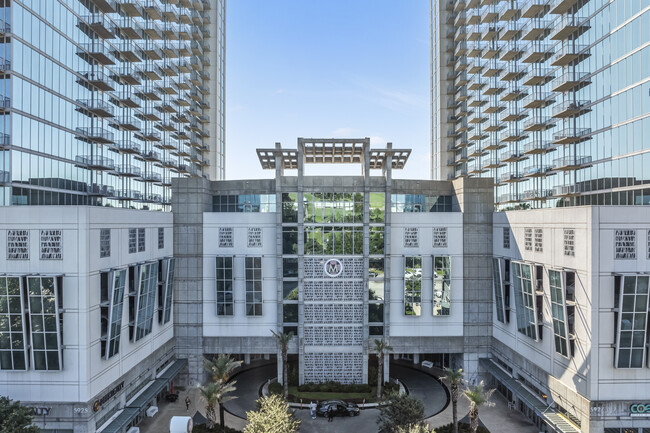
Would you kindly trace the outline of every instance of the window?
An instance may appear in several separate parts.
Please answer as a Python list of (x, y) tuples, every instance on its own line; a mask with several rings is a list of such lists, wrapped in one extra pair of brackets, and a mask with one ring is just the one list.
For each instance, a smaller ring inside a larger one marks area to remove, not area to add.
[(430, 196), (411, 194), (391, 194), (391, 212), (452, 212), (452, 196)]
[(110, 257), (111, 245), (111, 229), (100, 229), (100, 258)]
[(40, 260), (62, 260), (62, 230), (40, 230)]
[(503, 230), (503, 248), (506, 249), (510, 249), (510, 228), (508, 227), (504, 227)]
[(233, 257), (216, 257), (216, 298), (217, 316), (231, 316), (234, 314), (233, 287)]
[(262, 229), (258, 227), (249, 227), (248, 230), (248, 247), (262, 247)]
[(563, 281), (563, 273), (559, 271), (549, 270), (549, 278), (551, 297), (551, 305), (553, 324), (555, 347), (556, 352), (563, 356), (568, 358), (570, 353), (569, 346), (569, 342), (567, 324), (567, 316), (565, 295), (565, 291)]
[(575, 256), (575, 229), (568, 229), (564, 228), (564, 256)]
[(369, 254), (374, 255), (384, 255), (384, 227), (369, 227), (369, 235), (370, 239), (369, 246)]
[(159, 323), (166, 324), (171, 320), (171, 316), (173, 297), (173, 289), (175, 265), (175, 258), (165, 258), (159, 262), (159, 267), (161, 271), (160, 280), (162, 284), (159, 285)]
[(446, 227), (433, 227), (432, 232), (433, 230), (433, 248), (446, 248), (448, 245), (448, 231)]
[(29, 260), (29, 230), (7, 230), (7, 260)]
[(433, 256), (433, 274), (434, 278), (433, 283), (433, 316), (446, 316), (450, 314), (450, 258), (447, 256)]
[(385, 216), (385, 193), (370, 193), (369, 204), (369, 219), (370, 223), (380, 223), (384, 222)]
[(132, 340), (136, 342), (152, 332), (152, 328), (155, 303), (155, 297), (158, 281), (158, 261), (147, 263), (133, 267), (134, 272), (133, 279), (135, 290), (133, 294), (134, 310), (135, 314), (133, 322), (134, 324)]
[(524, 242), (525, 250), (528, 251), (532, 251), (532, 228), (525, 228), (524, 231)]
[(145, 239), (145, 228), (138, 228), (138, 252), (144, 252), (146, 244)]
[(534, 236), (535, 252), (543, 252), (543, 229), (539, 228), (535, 228), (534, 232)]
[(501, 260), (497, 258), (493, 258), (493, 284), (495, 297), (495, 301), (497, 314), (497, 320), (503, 323), (506, 323), (505, 318), (505, 314), (506, 306), (504, 300), (505, 300), (504, 291), (504, 285), (501, 270), (502, 264)]
[(234, 245), (234, 233), (233, 228), (229, 227), (220, 227), (218, 233), (218, 244), (220, 248), (232, 248)]
[(404, 247), (411, 247), (415, 248), (419, 247), (419, 232), (418, 228), (410, 227), (406, 227), (408, 228), (404, 228)]
[[(282, 237), (283, 245), (283, 254), (298, 254), (298, 233), (296, 227), (283, 227), (283, 239)], [(305, 247), (305, 254), (308, 254), (306, 245)]]
[(624, 230), (615, 230), (615, 259), (636, 259), (636, 234), (635, 230)]
[(61, 370), (62, 366), (61, 357), (61, 320), (60, 313), (61, 295), (56, 277), (27, 277), (28, 289), (28, 299), (31, 327), (32, 358), (34, 370)]
[(261, 257), (245, 257), (245, 264), (246, 288), (246, 312), (247, 316), (262, 316), (262, 278)]
[(617, 333), (615, 364), (617, 368), (643, 368), (646, 346), (646, 339), (648, 304), (648, 289), (649, 277), (645, 275), (626, 275), (616, 279), (619, 285), (616, 291), (617, 299), (617, 305), (619, 312), (616, 325)]
[(27, 358), (27, 341), (26, 329), (24, 319), (25, 306), (23, 297), (22, 278), (17, 276), (0, 276), (0, 370), (26, 370), (28, 365)]
[[(363, 227), (357, 226), (320, 226), (306, 225), (304, 231), (305, 255), (330, 255), (335, 254), (358, 255), (363, 254)], [(383, 254), (384, 243), (383, 236), (383, 227), (370, 227), (370, 254)], [(296, 254), (297, 250), (297, 233), (293, 233), (294, 229), (289, 227), (285, 227), (283, 241), (283, 254)]]
[(246, 195), (217, 195), (213, 196), (213, 212), (264, 212), (262, 213), (276, 212), (276, 198), (275, 194), (248, 194)]
[(414, 256), (412, 257), (405, 257), (404, 262), (404, 314), (408, 316), (421, 316), (421, 291), (422, 269), (422, 256)]
[(158, 249), (162, 249), (164, 248), (165, 240), (165, 233), (164, 228), (160, 227), (159, 229), (158, 227)]
[(298, 216), (298, 212), (297, 193), (282, 193), (282, 221), (286, 223), (297, 222)]
[(538, 340), (537, 327), (537, 322), (536, 301), (533, 290), (531, 270), (531, 266), (527, 264), (512, 261), (511, 265), (513, 269), (513, 286), (515, 299), (517, 318), (517, 327), (519, 332), (535, 340)]
[(128, 251), (131, 255), (131, 253), (136, 253), (137, 251), (137, 229), (133, 228), (130, 228), (128, 232)]
[(101, 347), (101, 355), (103, 359), (108, 359), (119, 352), (123, 311), (124, 294), (126, 286), (128, 269), (121, 269), (103, 273), (100, 275), (101, 299), (101, 332), (102, 336)]
[(290, 304), (283, 304), (283, 323), (287, 324), (288, 323), (298, 323), (298, 304), (294, 303)]

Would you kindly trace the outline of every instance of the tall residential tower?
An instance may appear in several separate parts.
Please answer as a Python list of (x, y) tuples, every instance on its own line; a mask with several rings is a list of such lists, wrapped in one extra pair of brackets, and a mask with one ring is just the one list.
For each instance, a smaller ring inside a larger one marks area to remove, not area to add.
[(460, 177), (491, 177), (495, 183), (495, 202), (498, 209), (513, 207), (551, 207), (577, 205), (631, 205), (650, 204), (649, 174), (650, 146), (647, 136), (650, 129), (650, 77), (644, 65), (650, 64), (650, 5), (641, 0), (446, 0), (432, 2), (432, 170), (434, 179), (452, 179)]

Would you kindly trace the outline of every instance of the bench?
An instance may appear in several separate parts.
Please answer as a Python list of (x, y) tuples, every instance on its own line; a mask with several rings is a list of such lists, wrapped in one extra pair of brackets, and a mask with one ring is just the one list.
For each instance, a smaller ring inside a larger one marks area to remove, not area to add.
[(421, 364), (424, 367), (429, 368), (433, 368), (433, 363), (431, 361), (425, 360), (426, 361), (422, 361)]

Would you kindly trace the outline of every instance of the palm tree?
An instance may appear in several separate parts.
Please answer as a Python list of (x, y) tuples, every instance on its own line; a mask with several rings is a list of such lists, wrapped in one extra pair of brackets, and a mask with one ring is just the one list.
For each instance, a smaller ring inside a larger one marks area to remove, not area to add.
[(458, 425), (457, 408), (459, 388), (463, 383), (463, 378), (464, 374), (462, 368), (455, 370), (448, 368), (444, 369), (446, 376), (440, 378), (443, 380), (447, 380), (450, 384), (451, 391), (452, 409), (453, 429), (453, 433), (458, 433)]
[(288, 373), (287, 358), (288, 346), (293, 337), (293, 332), (279, 334), (272, 330), (271, 331), (276, 339), (281, 350), (281, 355), (283, 366), (283, 383), (284, 397), (286, 401), (288, 398)]
[(495, 404), (489, 400), (496, 389), (485, 390), (483, 380), (478, 385), (464, 391), (464, 395), (470, 403), (470, 409), (469, 413), (471, 433), (475, 433), (477, 432), (479, 417), (479, 406), (492, 406)]
[(242, 361), (236, 361), (226, 354), (219, 354), (218, 356), (211, 359), (204, 359), (204, 367), (210, 374), (214, 382), (220, 380), (227, 382), (230, 378), (232, 372), (241, 365)]
[(224, 404), (228, 401), (235, 399), (236, 397), (228, 394), (236, 390), (234, 385), (237, 381), (225, 382), (220, 379), (212, 383), (210, 383), (200, 388), (201, 395), (206, 403), (206, 417), (209, 419), (208, 428), (213, 429), (216, 422), (216, 413), (215, 406), (219, 404), (219, 413), (221, 430), (225, 433), (225, 423)]
[(374, 340), (375, 346), (375, 351), (377, 352), (378, 362), (378, 368), (377, 391), (377, 399), (381, 399), (381, 390), (383, 382), (383, 372), (384, 356), (385, 352), (390, 352), (394, 349), (383, 339), (380, 340), (376, 339)]

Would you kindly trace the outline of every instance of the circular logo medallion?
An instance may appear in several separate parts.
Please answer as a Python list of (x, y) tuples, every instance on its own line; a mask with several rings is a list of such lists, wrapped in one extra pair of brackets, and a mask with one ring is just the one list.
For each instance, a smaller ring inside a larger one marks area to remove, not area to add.
[(324, 271), (327, 276), (332, 277), (337, 277), (341, 274), (343, 270), (343, 266), (341, 261), (337, 259), (332, 258), (327, 260), (324, 265)]

